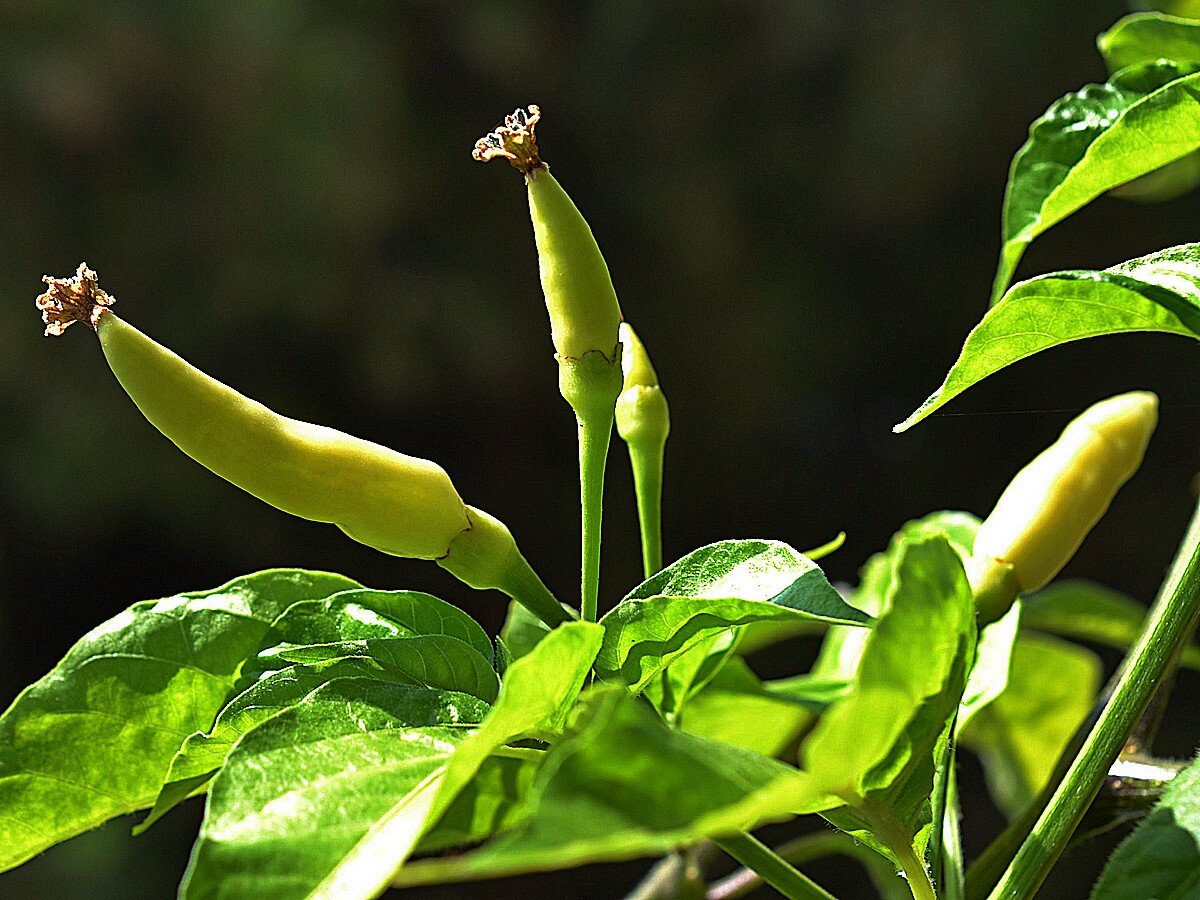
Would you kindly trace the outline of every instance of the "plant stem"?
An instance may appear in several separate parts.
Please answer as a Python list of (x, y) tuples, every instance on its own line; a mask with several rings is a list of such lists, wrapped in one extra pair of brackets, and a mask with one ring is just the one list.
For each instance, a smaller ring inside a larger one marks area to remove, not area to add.
[(924, 864), (908, 844), (901, 846), (892, 846), (903, 871), (914, 900), (938, 900)]
[(1139, 637), (1119, 671), (1112, 695), (1038, 820), (990, 895), (994, 899), (1031, 897), (1063, 851), (1114, 762), (1150, 702), (1162, 674), (1191, 633), (1200, 610), (1200, 510), (1199, 506)]
[(584, 621), (595, 621), (597, 617), (604, 482), (607, 455), (611, 438), (612, 420), (611, 412), (606, 421), (593, 417), (579, 418), (579, 443), (582, 528), (581, 617)]
[[(775, 848), (776, 854), (795, 866), (830, 855), (843, 855), (859, 861), (871, 874), (878, 886), (882, 879), (900, 884), (893, 866), (874, 851), (841, 832), (822, 831), (801, 836)], [(749, 893), (764, 883), (762, 876), (752, 869), (743, 868), (711, 885), (706, 895), (706, 900), (734, 900)]]
[(660, 445), (656, 457), (640, 452), (630, 452), (639, 520), (644, 576), (648, 579), (662, 569), (662, 543), (661, 522), (662, 480), (664, 456), (664, 447)]
[(746, 868), (757, 872), (763, 881), (777, 890), (790, 900), (834, 900), (833, 896), (820, 887), (765, 845), (749, 834), (744, 832), (735, 836), (716, 840), (718, 846)]

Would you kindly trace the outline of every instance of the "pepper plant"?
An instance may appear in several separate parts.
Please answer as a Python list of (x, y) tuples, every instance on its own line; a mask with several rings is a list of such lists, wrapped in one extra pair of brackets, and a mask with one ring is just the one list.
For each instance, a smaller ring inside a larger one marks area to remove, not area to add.
[[(411, 590), (366, 588), (347, 576), (289, 568), (256, 572), (217, 588), (138, 603), (84, 635), (53, 671), (21, 693), (0, 719), (0, 868), (8, 869), (113, 817), (144, 810), (139, 833), (192, 797), (206, 813), (180, 892), (184, 898), (371, 898), (389, 887), (458, 882), (642, 857), (661, 857), (632, 896), (733, 898), (765, 883), (790, 899), (831, 896), (801, 869), (819, 855), (851, 855), (883, 897), (1031, 897), (1071, 840), (1131, 818), (1147, 817), (1115, 854), (1092, 893), (1097, 899), (1190, 895), (1200, 874), (1200, 767), (1152, 757), (1153, 725), (1174, 665), (1200, 667), (1200, 650), (1189, 641), (1200, 609), (1200, 516), (1192, 523), (1150, 612), (1101, 584), (1053, 580), (1139, 465), (1158, 418), (1157, 398), (1141, 390), (1094, 402), (1016, 476), (986, 519), (944, 510), (902, 525), (888, 546), (864, 562), (858, 585), (835, 589), (816, 564), (841, 541), (804, 553), (778, 541), (731, 539), (700, 548), (662, 567), (662, 475), (670, 425), (667, 399), (646, 347), (623, 316), (605, 261), (585, 220), (541, 158), (536, 141), (539, 108), (518, 109), (476, 145), (477, 160), (506, 159), (524, 176), (562, 394), (578, 423), (581, 513), (580, 591), (555, 594), (536, 574), (499, 518), (467, 504), (440, 465), (276, 413), (201, 372), (123, 320), (86, 264), (72, 278), (50, 278), (38, 302), (49, 335), (92, 328), (119, 383), (152, 425), (200, 464), (283, 512), (326, 523), (382, 553), (434, 561), (469, 586), (511, 598), (504, 631), (494, 637), (451, 602)], [(1011, 284), (1024, 248), (1041, 233), (1107, 191), (1144, 202), (1168, 201), (1200, 184), (1200, 22), (1150, 12), (1125, 18), (1099, 40), (1112, 77), (1060, 99), (1033, 126), (1010, 171), (993, 302), (938, 391), (897, 429), (908, 428), (999, 368), (1069, 340), (1126, 331), (1164, 331), (1200, 339), (1200, 244), (1186, 244), (1097, 271), (1064, 271)], [(633, 467), (645, 579), (619, 599), (599, 596), (604, 479), (614, 423)], [(978, 754), (1009, 825), (970, 866), (962, 851), (957, 772), (962, 753)], [(754, 671), (754, 651), (799, 634), (823, 635), (811, 670), (768, 681)], [(771, 848), (752, 832), (799, 816), (820, 816), (832, 826)], [(1099, 660), (1079, 640), (1129, 648), (1111, 685), (1099, 692)], [(743, 868), (717, 881), (707, 871), (722, 851)]]

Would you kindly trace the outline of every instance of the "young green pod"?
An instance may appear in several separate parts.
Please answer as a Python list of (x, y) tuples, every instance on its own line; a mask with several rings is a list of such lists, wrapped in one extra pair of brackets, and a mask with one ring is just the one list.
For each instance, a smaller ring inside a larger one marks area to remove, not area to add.
[[(448, 557), (463, 536), (472, 533), (474, 520), (445, 471), (433, 462), (412, 457), (332, 429), (282, 416), (200, 371), (114, 314), (109, 307), (115, 301), (98, 286), (96, 274), (81, 263), (75, 276), (67, 279), (44, 278), (50, 289), (36, 300), (50, 334), (60, 334), (75, 321), (86, 321), (96, 331), (109, 367), (144, 416), (187, 455), (226, 480), (275, 507), (305, 519), (335, 524), (353, 539), (390, 555), (440, 560)], [(501, 535), (511, 546), (501, 547), (498, 528), (489, 527), (491, 559), (476, 551), (457, 565), (467, 579), (494, 587), (520, 555), (506, 528)], [(553, 603), (554, 615), (562, 611)]]
[(1136, 472), (1157, 422), (1157, 398), (1153, 393), (1141, 391), (1119, 395), (1097, 403), (1068, 424), (1057, 441), (1028, 464), (1013, 479), (976, 535), (973, 551), (973, 580), (977, 594), (988, 593), (994, 597), (993, 605), (1008, 607), (1001, 597), (1004, 592), (1022, 593), (1037, 590), (1050, 581), (1072, 556), (1107, 509), (1119, 488)]
[(480, 162), (503, 156), (525, 176), (530, 211), (538, 252), (540, 276), (551, 324), (553, 345), (560, 360), (577, 360), (589, 353), (598, 353), (615, 363), (621, 312), (608, 268), (587, 222), (537, 153), (535, 130), (541, 112), (536, 105), (516, 110), (497, 129), (478, 141), (472, 155)]
[(616, 403), (615, 418), (618, 435), (630, 445), (632, 453), (635, 446), (646, 452), (661, 452), (669, 433), (670, 424), (668, 404), (646, 350), (633, 328), (627, 323), (621, 323), (619, 332), (622, 351), (623, 386)]
[(670, 426), (668, 404), (646, 350), (632, 327), (626, 322), (619, 327), (622, 350), (623, 388), (616, 401), (615, 418), (618, 433), (626, 443), (633, 471), (643, 555), (644, 573), (648, 579), (662, 567), (661, 512), (662, 478), (665, 446)]

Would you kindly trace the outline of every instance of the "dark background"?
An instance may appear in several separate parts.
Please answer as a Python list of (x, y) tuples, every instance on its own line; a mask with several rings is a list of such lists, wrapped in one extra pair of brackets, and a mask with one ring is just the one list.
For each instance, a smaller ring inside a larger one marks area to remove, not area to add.
[[(763, 536), (811, 548), (845, 529), (847, 545), (823, 564), (833, 579), (849, 579), (902, 521), (940, 507), (986, 512), (1012, 474), (1085, 405), (1117, 391), (1150, 387), (1162, 396), (1161, 424), (1144, 466), (1067, 570), (1150, 599), (1191, 510), (1199, 409), (1194, 345), (1165, 335), (1111, 337), (1056, 350), (999, 374), (905, 436), (889, 430), (936, 387), (987, 302), (1007, 167), (1030, 122), (1061, 94), (1105, 75), (1092, 38), (1127, 10), (1120, 1), (968, 3), (934, 0), (659, 3), (410, 2), (406, 3), (7, 1), (0, 3), (0, 653), (0, 706), (48, 669), (82, 633), (136, 600), (215, 586), (239, 574), (277, 565), (335, 569), (372, 586), (424, 588), (462, 605), (494, 631), (503, 619), (502, 597), (471, 593), (432, 564), (383, 557), (327, 527), (279, 514), (190, 462), (143, 420), (118, 387), (85, 329), (44, 340), (32, 303), (42, 274), (68, 275), (85, 258), (119, 301), (119, 314), (207, 371), (269, 405), (442, 463), (466, 500), (508, 522), (530, 560), (563, 597), (577, 591), (577, 493), (573, 419), (559, 396), (521, 178), (503, 163), (474, 164), (471, 145), (517, 104), (540, 103), (542, 152), (598, 234), (626, 315), (646, 341), (671, 403), (664, 534), (668, 560), (718, 538)], [(196, 800), (136, 842), (120, 820), (0, 877), (8, 896), (167, 897), (179, 878), (201, 809)], [(1199, 237), (1200, 195), (1154, 207), (1102, 199), (1035, 242), (1020, 273), (1102, 266)], [(640, 578), (636, 523), (624, 449), (613, 445), (601, 603), (611, 603)], [(420, 895), (620, 896), (638, 879), (641, 863)], [(1160, 751), (1187, 756), (1197, 740), (1196, 678), (1184, 674)], [(1045, 896), (1084, 896), (1106, 853), (1097, 843), (1071, 856)], [(967, 763), (967, 844), (977, 850), (998, 822)], [(811, 870), (834, 890), (860, 897), (862, 877), (846, 863)], [(764, 662), (771, 675), (797, 671), (804, 645)]]

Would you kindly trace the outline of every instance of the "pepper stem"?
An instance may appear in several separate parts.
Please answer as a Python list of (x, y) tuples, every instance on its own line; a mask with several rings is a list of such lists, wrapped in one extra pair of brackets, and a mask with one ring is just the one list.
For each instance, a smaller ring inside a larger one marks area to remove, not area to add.
[(616, 399), (622, 388), (622, 374), (619, 359), (610, 362), (601, 352), (589, 352), (579, 359), (560, 359), (560, 391), (576, 413), (578, 428), (580, 479), (582, 548), (581, 583), (581, 618), (586, 621), (596, 621), (598, 602), (604, 479), (608, 452), (613, 424)]

